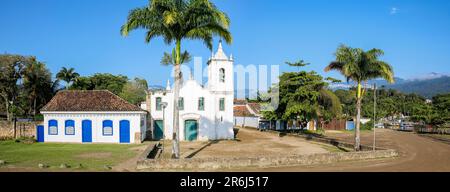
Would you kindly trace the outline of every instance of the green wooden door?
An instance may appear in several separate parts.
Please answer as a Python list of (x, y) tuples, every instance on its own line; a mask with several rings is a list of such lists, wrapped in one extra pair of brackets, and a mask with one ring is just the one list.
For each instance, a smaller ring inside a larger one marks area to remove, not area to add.
[(164, 127), (163, 121), (161, 120), (155, 120), (154, 125), (154, 138), (155, 140), (159, 140), (163, 139)]
[(186, 120), (185, 123), (185, 140), (188, 141), (193, 141), (197, 140), (198, 132), (198, 124), (196, 120)]

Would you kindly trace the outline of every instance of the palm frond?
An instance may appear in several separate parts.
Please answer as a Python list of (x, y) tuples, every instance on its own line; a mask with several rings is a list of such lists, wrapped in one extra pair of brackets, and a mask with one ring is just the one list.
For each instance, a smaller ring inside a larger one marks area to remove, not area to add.
[(309, 63), (307, 63), (303, 60), (298, 60), (300, 61), (292, 62), (284, 62), (290, 66), (297, 67), (301, 67), (306, 66), (311, 64)]
[(343, 69), (344, 63), (342, 63), (337, 61), (333, 61), (323, 70), (326, 72), (330, 72), (328, 71), (335, 70), (341, 72), (343, 72)]

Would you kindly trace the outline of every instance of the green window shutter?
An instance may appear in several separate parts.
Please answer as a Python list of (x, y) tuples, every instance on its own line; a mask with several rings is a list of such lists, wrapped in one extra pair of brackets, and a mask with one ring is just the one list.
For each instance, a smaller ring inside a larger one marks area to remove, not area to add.
[(182, 97), (180, 97), (178, 101), (178, 106), (179, 110), (184, 110), (184, 98)]
[(220, 101), (219, 105), (220, 103), (219, 107), (220, 111), (224, 111), (225, 109), (225, 100), (226, 99), (222, 98), (221, 97)]
[(157, 111), (161, 111), (162, 110), (161, 107), (162, 109), (161, 104), (161, 99), (162, 101), (161, 97), (157, 97), (156, 100), (156, 109)]
[(200, 111), (204, 111), (204, 97), (200, 97), (198, 103), (198, 110)]

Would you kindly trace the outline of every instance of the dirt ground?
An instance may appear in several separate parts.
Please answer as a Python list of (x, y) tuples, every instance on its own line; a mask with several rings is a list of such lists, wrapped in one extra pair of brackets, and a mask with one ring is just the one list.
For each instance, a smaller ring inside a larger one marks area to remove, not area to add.
[(237, 140), (204, 142), (185, 142), (181, 143), (182, 158), (202, 158), (217, 157), (219, 158), (236, 157), (240, 156), (245, 157), (268, 156), (275, 156), (286, 155), (303, 154), (322, 153), (333, 152), (333, 150), (337, 150), (337, 148), (331, 145), (310, 142), (303, 139), (292, 137), (280, 137), (274, 134), (267, 133), (245, 128), (246, 129), (240, 129), (237, 135)]
[[(445, 143), (434, 140), (430, 138), (420, 136), (414, 133), (408, 132), (402, 132), (384, 129), (376, 129), (376, 142), (377, 146), (382, 147), (396, 149), (399, 153), (399, 157), (386, 159), (370, 160), (351, 162), (344, 162), (326, 165), (285, 167), (275, 168), (238, 170), (241, 171), (276, 171), (287, 172), (310, 171), (316, 172), (329, 171), (337, 171), (352, 172), (356, 171), (371, 172), (385, 171), (390, 172), (422, 172), (426, 171), (439, 172), (446, 172), (450, 171), (450, 145)], [(349, 132), (344, 133), (328, 132), (326, 136), (348, 142), (353, 142), (353, 135)], [(373, 132), (362, 132), (361, 142), (366, 145), (373, 145)]]

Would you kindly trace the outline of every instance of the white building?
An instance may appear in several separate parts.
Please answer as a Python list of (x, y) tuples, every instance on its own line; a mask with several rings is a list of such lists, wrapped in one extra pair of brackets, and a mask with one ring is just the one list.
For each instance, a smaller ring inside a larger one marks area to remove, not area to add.
[(235, 99), (234, 102), (234, 126), (247, 127), (259, 128), (261, 118), (260, 109), (260, 104), (258, 103), (250, 103), (245, 100), (239, 100)]
[[(180, 109), (179, 116), (179, 139), (187, 141), (200, 140), (207, 140), (230, 139), (234, 139), (233, 126), (234, 74), (233, 69), (233, 58), (226, 56), (220, 43), (217, 51), (208, 62), (208, 81), (207, 85), (202, 85), (191, 77), (181, 85), (179, 97), (180, 97), (179, 105)], [(151, 91), (143, 108), (150, 108), (150, 116), (153, 139), (172, 139), (173, 131), (173, 110), (174, 106), (173, 99), (173, 92), (168, 82), (166, 90)], [(164, 111), (161, 105), (163, 102), (168, 104)]]
[(84, 143), (139, 143), (145, 139), (146, 129), (146, 118), (147, 112), (135, 105), (131, 104), (109, 91), (100, 90), (90, 91), (60, 91), (40, 110), (44, 117), (44, 126), (38, 127), (37, 138), (38, 142), (61, 142)]

